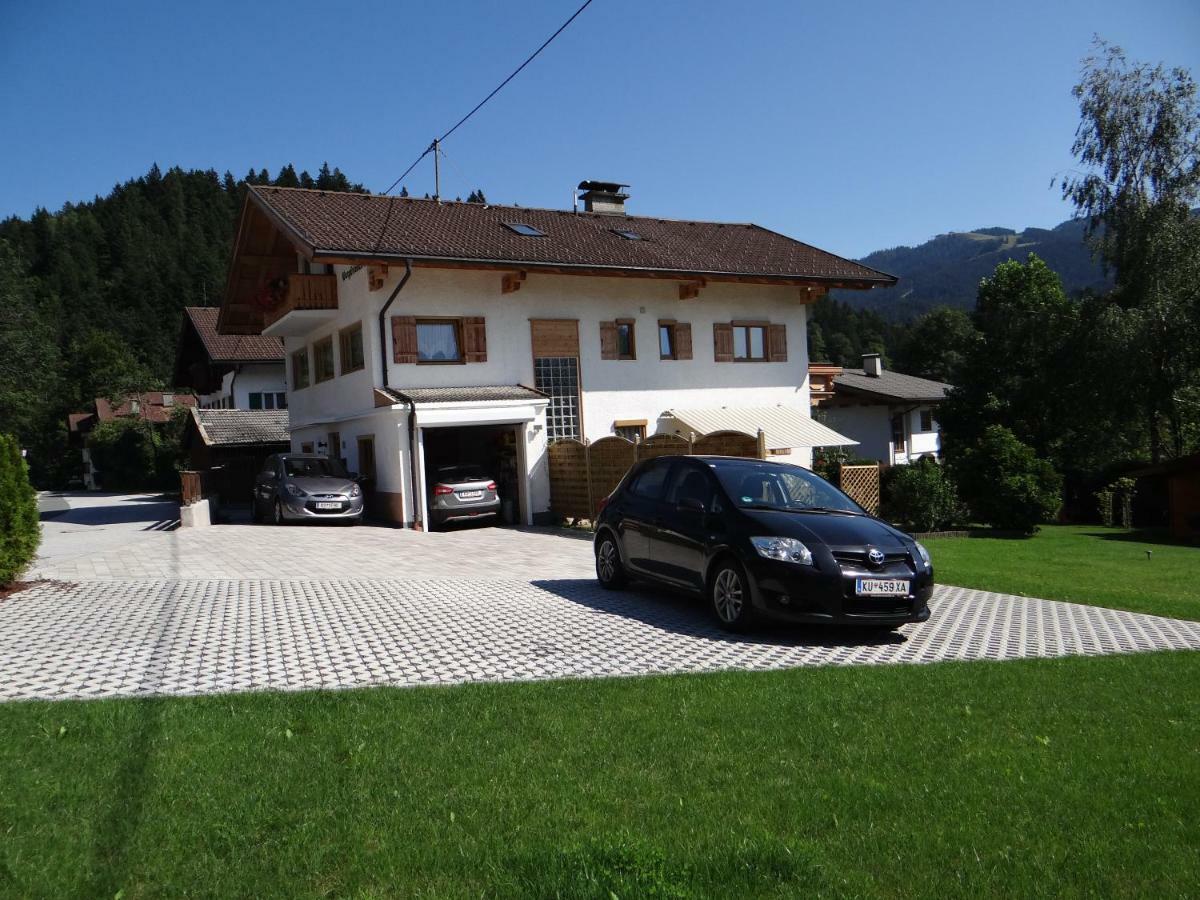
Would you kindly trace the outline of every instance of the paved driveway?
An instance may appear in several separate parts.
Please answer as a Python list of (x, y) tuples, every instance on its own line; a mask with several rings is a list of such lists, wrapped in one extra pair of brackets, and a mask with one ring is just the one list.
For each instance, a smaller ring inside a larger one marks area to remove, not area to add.
[(380, 528), (232, 526), (166, 531), (152, 500), (110, 499), (113, 520), (105, 524), (104, 500), (67, 498), (69, 510), (46, 520), (46, 551), (34, 574), (67, 582), (43, 584), (0, 602), (0, 699), (90, 697), (429, 684), (741, 669), (764, 670), (806, 665), (891, 663), (1200, 648), (1200, 624), (1084, 606), (954, 588), (938, 589), (929, 621), (886, 636), (843, 630), (793, 628), (732, 637), (716, 629), (696, 600), (645, 588), (612, 594), (599, 589), (592, 578), (590, 544), (579, 536), (547, 531), (487, 528), (430, 535)]

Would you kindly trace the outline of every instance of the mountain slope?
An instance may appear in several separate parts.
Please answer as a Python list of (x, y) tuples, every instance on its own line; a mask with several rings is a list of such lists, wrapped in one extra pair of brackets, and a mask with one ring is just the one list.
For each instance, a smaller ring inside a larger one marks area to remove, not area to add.
[(1087, 289), (1104, 290), (1111, 284), (1083, 241), (1084, 223), (1078, 220), (1069, 220), (1052, 229), (1028, 228), (1020, 232), (1005, 228), (988, 228), (943, 234), (915, 247), (898, 247), (874, 252), (858, 261), (899, 277), (896, 287), (865, 292), (834, 292), (833, 296), (856, 308), (874, 310), (892, 320), (908, 321), (937, 306), (947, 305), (967, 309), (973, 308), (980, 279), (990, 275), (998, 264), (1009, 259), (1025, 260), (1030, 253), (1036, 253), (1061, 277), (1068, 294)]

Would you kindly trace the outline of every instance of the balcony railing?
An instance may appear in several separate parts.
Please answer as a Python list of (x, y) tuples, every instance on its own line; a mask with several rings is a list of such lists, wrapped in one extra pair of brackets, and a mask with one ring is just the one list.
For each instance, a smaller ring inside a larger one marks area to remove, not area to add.
[(268, 327), (293, 311), (308, 310), (334, 310), (338, 309), (336, 276), (332, 274), (294, 274), (287, 276), (287, 283), (282, 302), (265, 312), (263, 327)]

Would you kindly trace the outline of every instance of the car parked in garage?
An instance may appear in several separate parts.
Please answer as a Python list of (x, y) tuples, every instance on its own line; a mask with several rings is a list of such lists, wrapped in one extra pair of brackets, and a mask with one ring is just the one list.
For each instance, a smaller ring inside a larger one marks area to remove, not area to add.
[(601, 507), (594, 542), (597, 576), (602, 587), (616, 589), (634, 577), (704, 594), (721, 626), (736, 631), (758, 616), (796, 622), (849, 624), (887, 628), (927, 620), (935, 576), (928, 553), (919, 542), (867, 512), (839, 489), (802, 467), (755, 459), (694, 456), (663, 456), (635, 464)]
[(287, 453), (271, 455), (267, 458), (256, 479), (251, 515), (255, 521), (269, 521), (275, 524), (298, 521), (337, 521), (358, 524), (363, 517), (364, 501), (362, 489), (353, 476), (346, 472), (340, 462), (318, 454)]
[(431, 526), (440, 527), (450, 522), (471, 520), (495, 516), (500, 512), (501, 504), (496, 482), (481, 466), (469, 464), (442, 465), (435, 470), (431, 480), (428, 506)]

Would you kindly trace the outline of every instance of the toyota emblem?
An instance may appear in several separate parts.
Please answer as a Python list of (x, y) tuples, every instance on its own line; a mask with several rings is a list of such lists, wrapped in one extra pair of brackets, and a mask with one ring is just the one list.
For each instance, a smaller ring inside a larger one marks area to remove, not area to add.
[(877, 566), (882, 564), (884, 560), (884, 553), (877, 548), (871, 548), (868, 552), (868, 559), (871, 564)]

